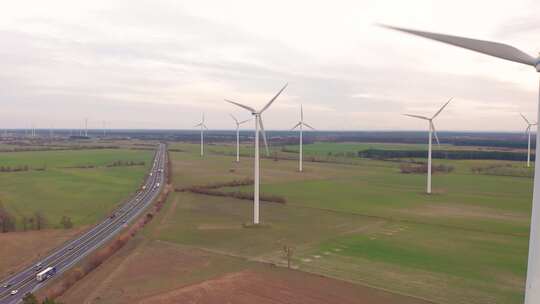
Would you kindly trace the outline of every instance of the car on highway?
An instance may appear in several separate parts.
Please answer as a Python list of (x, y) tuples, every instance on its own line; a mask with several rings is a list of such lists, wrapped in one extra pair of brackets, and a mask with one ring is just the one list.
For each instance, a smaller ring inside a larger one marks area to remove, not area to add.
[(41, 262), (37, 263), (34, 267), (34, 268), (36, 271), (42, 268), (42, 263)]
[(11, 291), (10, 294), (13, 295), (17, 294), (19, 292), (17, 291), (19, 290), (15, 289)]
[(5, 283), (3, 286), (3, 288), (7, 289), (7, 288), (11, 287), (12, 284), (8, 282), (9, 283)]

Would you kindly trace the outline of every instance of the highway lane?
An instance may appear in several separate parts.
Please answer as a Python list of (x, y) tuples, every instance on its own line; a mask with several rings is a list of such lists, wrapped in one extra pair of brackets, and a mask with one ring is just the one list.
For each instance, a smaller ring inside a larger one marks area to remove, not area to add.
[[(119, 232), (146, 209), (158, 195), (163, 185), (166, 160), (166, 148), (164, 144), (160, 144), (155, 154), (153, 165), (144, 185), (144, 189), (138, 192), (131, 198), (114, 211), (114, 218), (107, 218), (83, 234), (59, 247), (58, 249), (23, 270), (0, 283), (0, 304), (13, 304), (18, 303), (27, 292), (32, 292), (44, 286), (49, 281), (38, 282), (35, 277), (38, 272), (50, 266), (56, 267), (58, 274), (68, 269), (87, 255), (96, 249)], [(41, 267), (39, 271), (34, 268), (37, 263), (41, 263)], [(11, 290), (18, 290), (17, 295), (10, 295)], [(9, 282), (11, 286), (7, 288), (2, 287)]]

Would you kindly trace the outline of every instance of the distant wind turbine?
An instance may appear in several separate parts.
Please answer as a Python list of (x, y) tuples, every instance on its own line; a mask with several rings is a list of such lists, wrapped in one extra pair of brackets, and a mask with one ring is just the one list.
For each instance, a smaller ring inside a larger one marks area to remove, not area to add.
[(85, 137), (88, 137), (88, 118), (85, 118)]
[[(435, 33), (414, 30), (390, 26), (382, 25), (387, 28), (423, 37), (488, 55), (499, 58), (535, 67), (536, 71), (540, 73), (540, 56), (535, 58), (512, 46), (500, 43)], [(540, 303), (540, 240), (538, 236), (540, 225), (540, 166), (535, 166), (535, 174), (533, 192), (532, 213), (528, 263), (526, 286), (525, 287), (525, 304), (535, 304)], [(537, 124), (536, 142), (540, 143), (540, 126)], [(536, 144), (536, 155), (540, 155), (540, 145)], [(537, 111), (537, 121), (540, 120), (540, 106)], [(540, 93), (539, 95), (539, 104), (540, 102)]]
[(531, 127), (537, 125), (537, 123), (530, 123), (528, 119), (522, 114), (520, 113), (521, 116), (527, 124), (526, 133), (528, 137), (528, 144), (527, 163), (527, 167), (530, 167), (530, 161), (531, 143)]
[(231, 118), (235, 121), (236, 127), (236, 161), (238, 164), (239, 160), (239, 131), (240, 125), (241, 125), (251, 120), (252, 119), (248, 119), (243, 121), (238, 121), (236, 117), (231, 114), (230, 113)]
[(293, 130), (297, 128), (299, 129), (299, 172), (303, 172), (303, 127), (305, 126), (313, 130), (316, 130), (308, 124), (304, 122), (303, 109), (302, 105), (301, 104), (300, 113), (300, 120), (296, 125), (292, 127), (292, 131)]
[(432, 137), (434, 136), (436, 140), (438, 145), (440, 144), (435, 127), (433, 121), (443, 110), (453, 98), (450, 98), (431, 118), (419, 115), (405, 114), (403, 115), (428, 121), (429, 132), (428, 147), (428, 154), (427, 177), (427, 188), (426, 190), (427, 194), (431, 194), (431, 189), (432, 161)]
[(254, 211), (253, 224), (259, 224), (259, 186), (260, 181), (259, 170), (259, 126), (261, 131), (263, 138), (266, 150), (266, 154), (269, 155), (267, 140), (261, 115), (266, 110), (270, 107), (270, 106), (285, 89), (288, 85), (286, 83), (281, 90), (261, 109), (257, 111), (253, 108), (236, 102), (225, 99), (225, 101), (245, 109), (251, 112), (254, 117), (255, 125), (255, 149), (254, 172)]
[(199, 127), (200, 125), (200, 154), (202, 158), (204, 155), (204, 129), (208, 129), (206, 125), (205, 124), (205, 116), (203, 112), (201, 123), (198, 124), (193, 127)]

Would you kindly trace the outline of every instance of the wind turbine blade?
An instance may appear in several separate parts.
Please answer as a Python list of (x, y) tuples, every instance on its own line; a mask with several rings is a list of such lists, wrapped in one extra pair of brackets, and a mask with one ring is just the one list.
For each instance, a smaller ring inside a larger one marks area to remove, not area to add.
[(433, 131), (433, 134), (436, 140), (438, 146), (440, 146), (440, 142), (438, 137), (437, 132), (436, 130), (433, 122), (430, 122), (431, 127)]
[(530, 125), (530, 123), (526, 117), (521, 113), (520, 114), (521, 116), (528, 125)]
[(303, 121), (303, 125), (308, 127), (309, 128), (313, 130), (315, 130), (315, 128), (314, 128), (308, 124), (304, 122)]
[(433, 115), (432, 119), (433, 119), (439, 115), (448, 104), (452, 101), (453, 97), (452, 97)]
[(528, 135), (530, 132), (530, 130), (532, 126), (530, 123), (526, 129), (525, 135)]
[(298, 123), (294, 125), (291, 129), (292, 130), (296, 129), (298, 127), (303, 123), (299, 122)]
[(225, 99), (225, 101), (240, 107), (245, 109), (251, 112), (251, 113), (255, 113), (256, 111), (256, 110), (248, 106), (232, 101)]
[(412, 118), (417, 118), (425, 120), (429, 120), (429, 118), (424, 116), (409, 114), (402, 114), (405, 116), (414, 117)]
[(203, 112), (202, 117), (202, 123), (206, 122), (205, 121), (205, 115)]
[(208, 130), (208, 128), (205, 124), (201, 125), (207, 130)]
[(500, 43), (474, 39), (450, 35), (421, 31), (386, 25), (379, 25), (386, 28), (411, 34), (434, 40), (467, 49), (488, 55), (532, 66), (536, 66), (536, 59), (520, 50), (512, 46)]
[(288, 83), (286, 83), (280, 91), (260, 110), (260, 113), (263, 113), (277, 98), (284, 90), (288, 85)]
[(202, 121), (201, 123), (194, 125), (194, 127), (198, 127), (202, 125)]
[(301, 121), (303, 121), (303, 107), (301, 103)]
[(242, 121), (238, 123), (239, 125), (243, 124), (252, 120), (253, 119), (248, 119), (243, 121)]
[(239, 124), (238, 119), (237, 121), (236, 117), (231, 114), (229, 114), (232, 119), (238, 124)]
[(266, 151), (266, 155), (269, 156), (269, 150), (266, 136), (264, 126), (262, 121), (262, 117), (260, 115), (259, 117), (259, 121), (260, 129), (263, 139), (265, 146)]

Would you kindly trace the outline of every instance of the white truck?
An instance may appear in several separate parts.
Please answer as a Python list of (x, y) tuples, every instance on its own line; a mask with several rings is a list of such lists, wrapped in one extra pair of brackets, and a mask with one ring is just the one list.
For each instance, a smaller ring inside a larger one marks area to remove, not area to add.
[(56, 268), (54, 267), (47, 267), (47, 268), (37, 274), (36, 275), (36, 280), (40, 282), (41, 282), (49, 278), (55, 274), (56, 272)]

